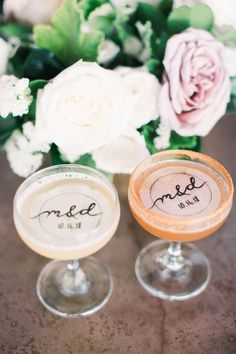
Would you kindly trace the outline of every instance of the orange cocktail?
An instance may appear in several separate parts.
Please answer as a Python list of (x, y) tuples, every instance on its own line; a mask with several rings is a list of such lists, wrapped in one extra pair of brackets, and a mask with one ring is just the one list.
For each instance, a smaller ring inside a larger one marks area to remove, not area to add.
[[(181, 264), (177, 265), (178, 261), (183, 261), (183, 257), (180, 250), (180, 244), (175, 242), (191, 241), (200, 239), (209, 235), (218, 229), (225, 221), (232, 207), (233, 195), (233, 184), (230, 175), (222, 165), (213, 159), (206, 155), (190, 151), (178, 150), (174, 150), (158, 153), (148, 158), (138, 165), (130, 177), (129, 190), (129, 200), (131, 211), (138, 222), (142, 227), (155, 236), (168, 240), (172, 242), (165, 260), (172, 255), (172, 263), (175, 262), (175, 267), (181, 269)], [(154, 291), (147, 289), (155, 295), (165, 298), (186, 298), (186, 294), (184, 295), (166, 296), (158, 294)], [(208, 275), (207, 283), (209, 279), (209, 269), (208, 264), (205, 270)], [(166, 244), (162, 242), (162, 253)], [(189, 246), (184, 246), (183, 250), (187, 250)], [(196, 251), (195, 246), (191, 246), (195, 253)], [(173, 255), (177, 254), (177, 258), (173, 259)], [(160, 242), (157, 246), (157, 253), (159, 249)], [(140, 273), (138, 277), (140, 281)]]

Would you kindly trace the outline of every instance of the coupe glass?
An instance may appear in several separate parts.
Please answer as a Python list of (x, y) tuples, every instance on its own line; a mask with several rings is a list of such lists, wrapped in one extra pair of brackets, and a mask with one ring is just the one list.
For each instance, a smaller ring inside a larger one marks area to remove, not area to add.
[(206, 155), (190, 151), (178, 150), (172, 150), (158, 153), (149, 157), (139, 164), (130, 177), (129, 190), (129, 202), (132, 213), (139, 224), (146, 230), (152, 234), (163, 239), (150, 244), (141, 251), (136, 260), (135, 269), (137, 279), (148, 292), (162, 299), (177, 300), (188, 299), (197, 295), (205, 289), (210, 279), (211, 271), (209, 263), (205, 255), (194, 245), (186, 242), (201, 239), (215, 232), (225, 221), (232, 207), (233, 195), (233, 184), (230, 175), (222, 165)]
[(37, 280), (37, 294), (40, 301), (47, 309), (55, 314), (66, 317), (71, 316), (85, 316), (93, 313), (101, 308), (108, 300), (112, 291), (112, 279), (110, 273), (102, 263), (94, 257), (88, 257), (104, 247), (113, 236), (118, 226), (120, 215), (120, 206), (116, 190), (112, 183), (101, 173), (93, 169), (78, 165), (69, 164), (46, 168), (33, 174), (21, 184), (16, 193), (14, 201), (14, 222), (20, 237), (32, 250), (43, 256), (54, 259), (43, 268)]

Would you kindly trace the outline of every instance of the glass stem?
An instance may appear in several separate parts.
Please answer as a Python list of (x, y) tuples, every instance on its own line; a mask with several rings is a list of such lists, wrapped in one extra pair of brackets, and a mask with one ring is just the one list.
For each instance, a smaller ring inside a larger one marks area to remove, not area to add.
[(81, 293), (85, 293), (88, 291), (90, 284), (88, 278), (86, 274), (81, 267), (79, 260), (72, 260), (68, 262), (67, 267), (67, 275), (64, 280), (66, 280), (65, 284), (68, 290), (72, 291), (70, 292)]
[(79, 260), (72, 260), (68, 262), (67, 267), (68, 271), (69, 271), (73, 274), (74, 278), (75, 276), (76, 271), (80, 268), (80, 265)]
[(183, 258), (181, 247), (181, 243), (179, 242), (170, 242), (168, 249), (167, 258), (167, 267), (172, 270), (177, 270), (181, 268), (184, 264), (184, 256)]

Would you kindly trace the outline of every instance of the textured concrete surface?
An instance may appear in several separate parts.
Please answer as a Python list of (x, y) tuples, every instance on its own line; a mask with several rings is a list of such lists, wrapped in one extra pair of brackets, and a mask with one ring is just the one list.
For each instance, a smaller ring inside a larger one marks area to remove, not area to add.
[[(135, 223), (129, 211), (127, 201), (127, 178), (121, 177), (116, 178), (122, 206), (122, 214), (119, 228), (114, 238), (97, 256), (109, 265), (114, 277), (114, 291), (109, 303), (101, 310), (90, 317), (79, 319), (63, 319), (48, 313), (38, 302), (35, 292), (35, 283), (38, 273), (48, 261), (29, 250), (21, 241), (14, 228), (12, 217), (12, 202), (15, 191), (21, 180), (12, 174), (4, 156), (0, 156), (0, 219), (1, 223), (0, 232), (0, 354), (82, 354), (91, 353), (102, 354), (207, 354), (236, 354), (236, 227), (235, 204), (231, 215), (223, 228), (212, 236), (197, 243), (209, 258), (213, 271), (212, 280), (207, 290), (195, 299), (178, 303), (163, 302), (146, 293), (138, 284), (134, 275), (134, 264), (137, 254), (144, 245), (155, 239), (148, 235)], [(234, 116), (223, 120), (204, 142), (204, 151), (221, 161), (230, 171), (236, 183), (236, 121)]]

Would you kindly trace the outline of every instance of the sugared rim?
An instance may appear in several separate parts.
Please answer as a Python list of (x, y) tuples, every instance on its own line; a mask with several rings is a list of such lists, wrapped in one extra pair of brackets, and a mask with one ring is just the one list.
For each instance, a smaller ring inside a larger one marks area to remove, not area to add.
[[(165, 229), (168, 228), (182, 229), (186, 226), (191, 226), (205, 224), (211, 226), (215, 224), (214, 220), (218, 220), (230, 207), (233, 199), (234, 187), (232, 179), (229, 173), (222, 164), (209, 156), (201, 153), (187, 150), (165, 150), (167, 151), (159, 152), (150, 156), (137, 165), (130, 177), (129, 184), (129, 192), (128, 194), (130, 206), (139, 217), (145, 221), (153, 225), (153, 219), (155, 224), (155, 225)], [(162, 161), (177, 160), (181, 158), (197, 162), (210, 168), (215, 171), (223, 177), (229, 189), (229, 192), (223, 203), (213, 212), (204, 216), (195, 216), (191, 218), (186, 218), (182, 219), (167, 217), (163, 215), (159, 215), (145, 208), (134, 188), (136, 176), (138, 171), (145, 171), (145, 165), (147, 169), (155, 164)]]

